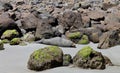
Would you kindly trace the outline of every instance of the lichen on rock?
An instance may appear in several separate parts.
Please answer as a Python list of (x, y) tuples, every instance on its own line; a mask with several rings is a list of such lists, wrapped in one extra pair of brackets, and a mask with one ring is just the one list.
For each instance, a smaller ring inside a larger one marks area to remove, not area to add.
[(19, 32), (18, 34), (17, 30), (13, 29), (14, 30), (7, 30), (3, 33), (1, 37), (2, 39), (6, 39), (10, 40), (14, 38), (19, 36)]
[(19, 38), (14, 38), (10, 41), (10, 45), (19, 45), (21, 43), (21, 39)]
[(61, 49), (59, 47), (55, 46), (50, 46), (37, 50), (31, 54), (30, 58), (28, 62), (28, 68), (32, 70), (39, 71), (40, 71), (52, 68), (60, 66), (62, 66), (63, 58), (62, 60), (63, 56), (63, 53)]
[(89, 43), (89, 39), (87, 35), (83, 35), (80, 41), (78, 41), (78, 44), (88, 44)]

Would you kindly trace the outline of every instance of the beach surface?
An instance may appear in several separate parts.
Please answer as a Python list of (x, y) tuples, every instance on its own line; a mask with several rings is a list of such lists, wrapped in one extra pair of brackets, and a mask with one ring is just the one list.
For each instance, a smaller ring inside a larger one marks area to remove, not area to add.
[[(6, 44), (4, 45), (5, 49), (6, 50), (0, 51), (0, 73), (120, 73), (120, 46), (116, 46), (109, 49), (97, 49), (97, 44), (92, 44), (94, 43), (87, 44), (90, 46), (94, 49), (98, 51), (102, 52), (102, 54), (110, 58), (113, 63), (116, 66), (109, 66), (104, 70), (89, 70), (78, 68), (70, 67), (72, 66), (66, 67), (59, 67), (38, 72), (29, 70), (28, 68), (27, 70), (27, 64), (30, 54), (34, 51), (41, 48), (48, 46), (48, 45), (39, 44), (33, 43), (30, 44), (26, 46), (11, 46), (8, 44)], [(76, 45), (76, 48), (61, 47), (61, 48), (65, 54), (71, 54), (73, 58), (73, 56), (83, 47), (87, 45)]]

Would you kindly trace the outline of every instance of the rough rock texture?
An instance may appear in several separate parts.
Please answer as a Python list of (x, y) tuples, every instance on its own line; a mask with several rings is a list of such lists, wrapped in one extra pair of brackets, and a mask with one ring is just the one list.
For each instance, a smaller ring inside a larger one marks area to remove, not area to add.
[(67, 11), (62, 14), (64, 15), (59, 16), (58, 21), (59, 25), (62, 25), (64, 28), (64, 30), (69, 30), (78, 29), (82, 27), (83, 27), (82, 18), (81, 17), (81, 13), (76, 13), (71, 11)]
[(34, 51), (31, 55), (28, 62), (28, 68), (32, 70), (39, 71), (40, 71), (52, 68), (62, 66), (63, 60), (63, 53), (61, 49), (59, 47), (55, 46), (51, 46), (47, 47)]
[(4, 45), (2, 41), (0, 41), (0, 50), (4, 50)]
[(0, 15), (0, 36), (2, 36), (3, 32), (9, 29), (16, 29), (19, 33), (21, 37), (22, 35), (21, 31), (17, 25), (18, 24), (16, 24), (13, 22), (15, 21), (10, 18), (9, 17), (5, 12), (4, 14)]
[(81, 32), (68, 32), (67, 34), (66, 32), (66, 37), (75, 43), (79, 43), (78, 42), (81, 38), (83, 35)]
[(89, 44), (89, 39), (87, 35), (83, 35), (79, 41), (78, 40), (78, 44)]
[(88, 68), (93, 69), (105, 69), (106, 67), (105, 59), (104, 58), (102, 54), (101, 53), (94, 50), (90, 47), (88, 46), (87, 46), (83, 48), (79, 51), (78, 52), (74, 57), (73, 60), (73, 64), (78, 67), (86, 69), (90, 69)]
[(117, 30), (112, 30), (105, 33), (100, 37), (99, 41), (100, 41), (98, 45), (99, 50), (100, 49), (104, 49), (115, 46), (115, 45), (119, 45), (120, 44), (120, 40), (119, 33), (120, 33), (119, 29)]
[(19, 33), (15, 30), (7, 30), (2, 34), (1, 39), (6, 39), (10, 40), (14, 38), (19, 37)]
[(57, 20), (52, 17), (47, 17), (49, 18), (42, 19), (39, 23), (39, 25), (37, 25), (35, 37), (39, 39), (39, 38), (43, 38), (48, 39), (56, 36), (55, 33), (55, 31), (51, 28), (57, 25), (56, 21)]
[(63, 57), (63, 66), (69, 66), (72, 62), (72, 58), (70, 54), (64, 54)]
[(31, 42), (35, 41), (35, 37), (33, 33), (32, 35), (32, 32), (29, 32), (25, 34), (22, 38), (22, 40), (26, 41), (27, 42)]
[(10, 45), (19, 45), (21, 43), (21, 39), (19, 38), (14, 38), (10, 41)]

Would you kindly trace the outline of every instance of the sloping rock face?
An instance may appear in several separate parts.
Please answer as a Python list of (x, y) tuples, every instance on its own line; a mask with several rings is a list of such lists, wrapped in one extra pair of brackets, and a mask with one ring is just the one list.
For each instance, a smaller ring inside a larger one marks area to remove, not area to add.
[(94, 50), (90, 47), (88, 46), (86, 46), (79, 51), (78, 52), (74, 57), (73, 60), (73, 64), (78, 67), (86, 69), (90, 69), (88, 68), (93, 69), (105, 69), (106, 67), (106, 60), (105, 60), (103, 55), (101, 53)]
[(117, 30), (112, 30), (105, 33), (101, 36), (99, 40), (100, 40), (99, 45), (98, 43), (98, 48), (103, 49), (104, 49), (115, 46), (115, 45), (119, 45), (120, 43), (120, 37), (119, 36), (120, 30), (119, 29)]
[(40, 71), (52, 68), (62, 66), (63, 60), (63, 53), (61, 49), (59, 47), (55, 46), (50, 46), (48, 47), (47, 47), (37, 50), (31, 54), (31, 55), (28, 62), (28, 68), (32, 70), (39, 71)]
[(80, 13), (76, 13), (71, 11), (67, 11), (62, 14), (64, 15), (61, 15), (58, 19), (58, 24), (63, 26), (65, 28), (63, 29), (67, 31), (68, 30), (72, 30), (82, 28), (83, 26), (81, 15)]

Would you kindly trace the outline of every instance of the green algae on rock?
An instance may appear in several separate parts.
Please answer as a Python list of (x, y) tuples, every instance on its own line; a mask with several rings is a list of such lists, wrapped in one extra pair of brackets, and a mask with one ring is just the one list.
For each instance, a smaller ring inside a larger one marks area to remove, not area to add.
[(63, 66), (69, 66), (72, 62), (72, 58), (70, 54), (64, 54), (63, 59)]
[(0, 50), (4, 50), (4, 45), (2, 41), (0, 41)]
[(80, 41), (78, 41), (78, 44), (89, 44), (89, 39), (87, 35), (83, 35)]
[(63, 58), (63, 53), (61, 49), (59, 47), (55, 46), (50, 46), (34, 51), (31, 55), (28, 62), (28, 68), (32, 70), (39, 71), (40, 71), (52, 68), (62, 66)]
[(82, 57), (83, 58), (88, 58), (93, 51), (93, 50), (90, 46), (86, 46), (78, 52), (78, 55)]
[(75, 32), (67, 34), (67, 37), (70, 39), (76, 39), (81, 37), (81, 33), (79, 32)]
[(4, 43), (8, 43), (11, 42), (7, 39), (0, 40)]
[(94, 50), (89, 46), (86, 46), (84, 47), (79, 51), (78, 52), (74, 57), (73, 60), (73, 64), (78, 67), (86, 69), (90, 69), (88, 68), (93, 69), (105, 69), (106, 65), (106, 62), (103, 55), (101, 53)]
[(19, 36), (19, 32), (18, 34), (17, 30), (13, 29), (14, 30), (7, 30), (2, 34), (1, 39), (6, 39), (10, 40), (14, 38)]
[(10, 41), (10, 45), (19, 45), (21, 43), (21, 39), (19, 38), (14, 38)]

